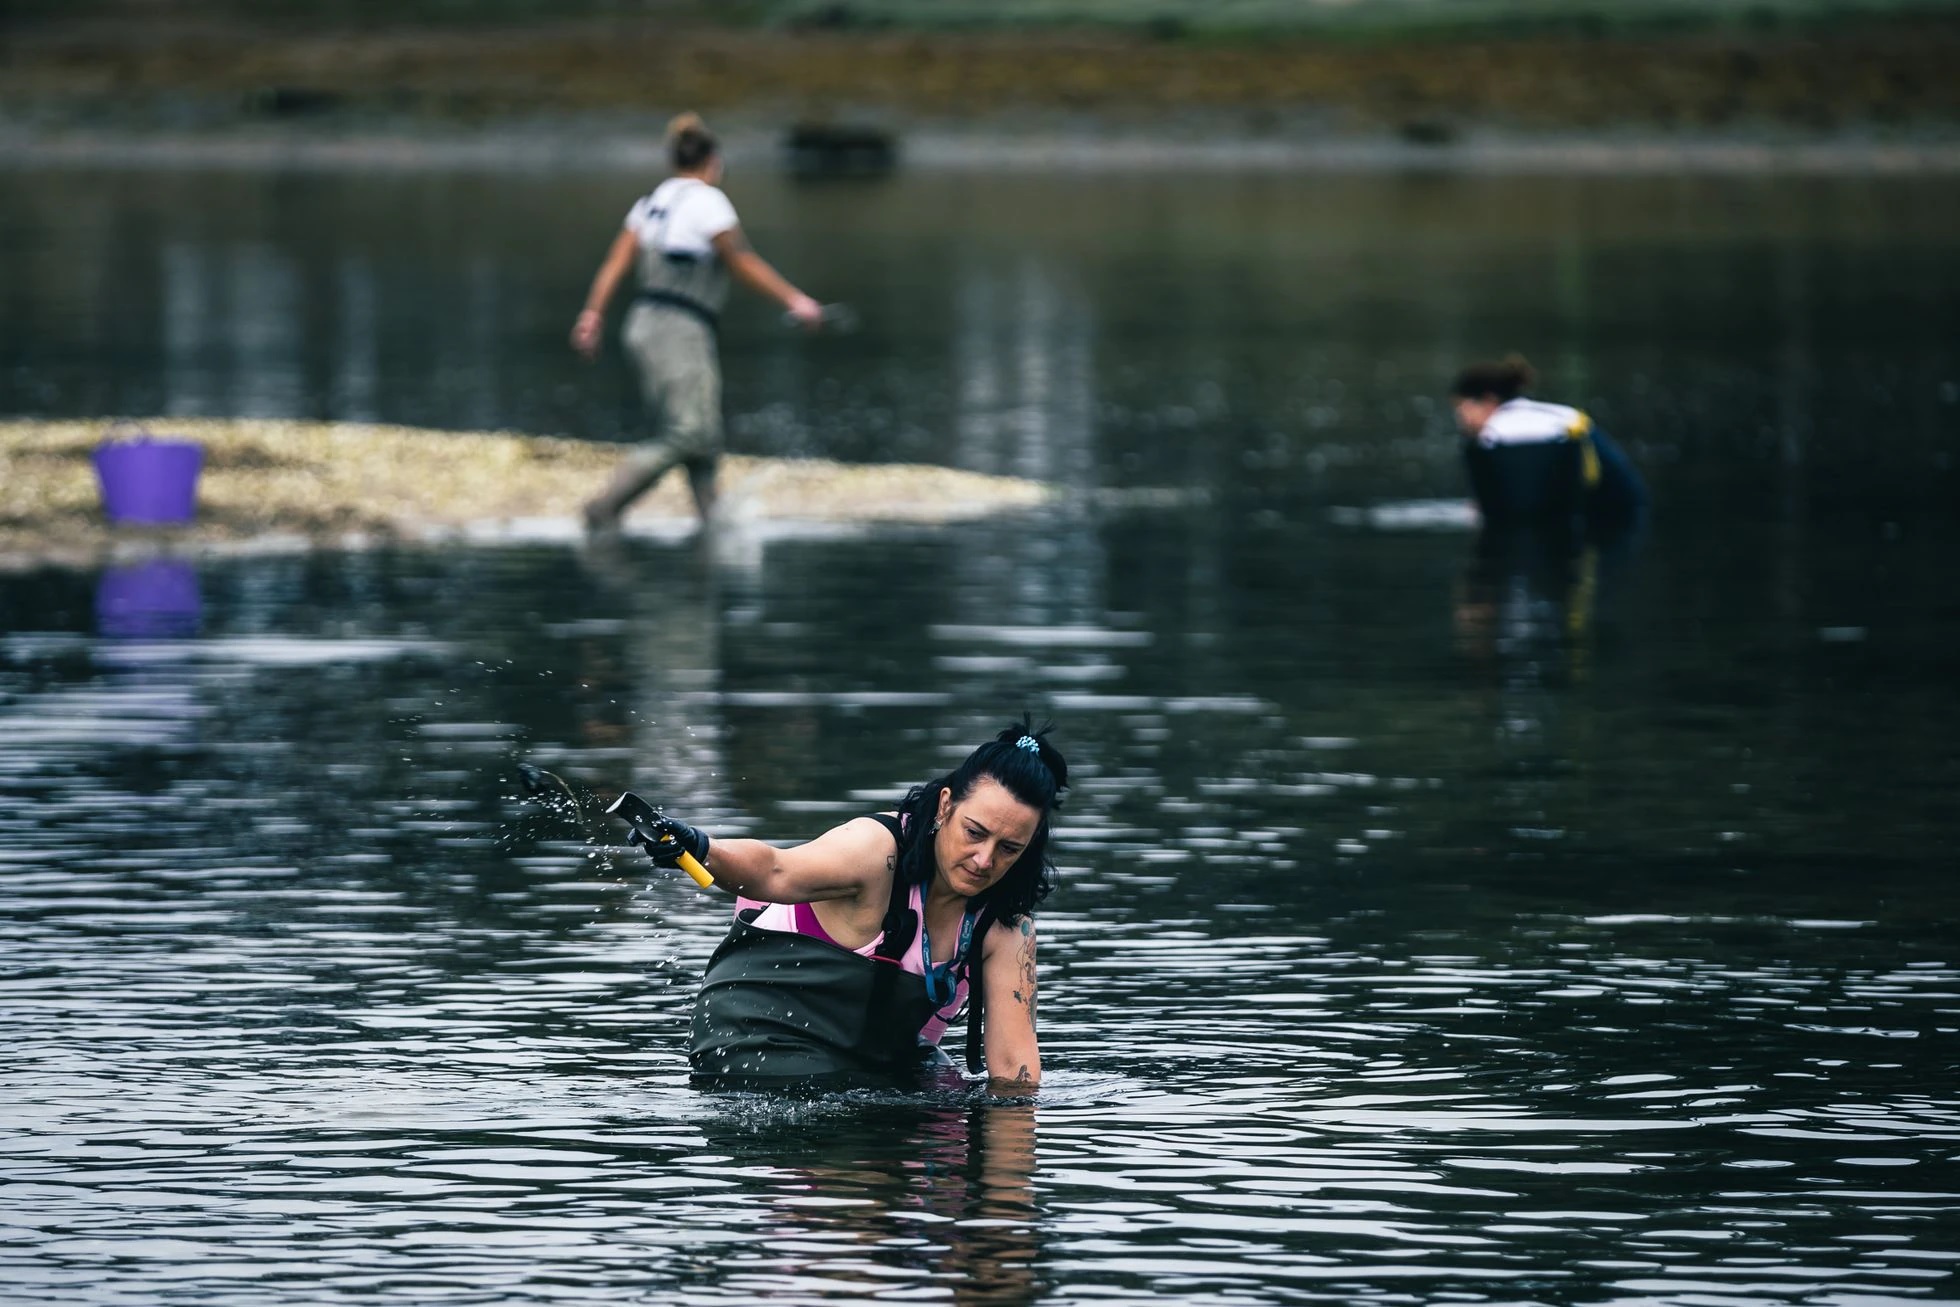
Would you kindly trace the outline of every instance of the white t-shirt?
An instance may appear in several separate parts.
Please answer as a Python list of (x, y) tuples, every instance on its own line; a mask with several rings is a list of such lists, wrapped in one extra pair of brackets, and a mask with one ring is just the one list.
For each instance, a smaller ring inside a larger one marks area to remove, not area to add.
[(721, 190), (699, 179), (678, 177), (663, 181), (652, 193), (637, 200), (627, 214), (624, 226), (635, 234), (643, 249), (698, 255), (712, 254), (712, 238), (738, 225), (735, 208)]
[(1507, 401), (1492, 412), (1476, 438), (1485, 446), (1537, 443), (1575, 438), (1590, 430), (1591, 420), (1585, 413), (1572, 407), (1522, 398)]

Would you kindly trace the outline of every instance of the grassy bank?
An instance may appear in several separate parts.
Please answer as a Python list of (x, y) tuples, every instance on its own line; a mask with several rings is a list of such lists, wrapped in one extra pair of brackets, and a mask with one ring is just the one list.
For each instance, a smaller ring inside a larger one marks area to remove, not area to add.
[(1415, 34), (1560, 30), (1596, 34), (1657, 29), (1736, 29), (1759, 32), (1773, 28), (1953, 12), (1960, 0), (429, 0), (427, 0), (12, 0), (17, 18), (67, 21), (101, 19), (329, 26), (370, 29), (381, 26), (493, 27), (584, 20), (743, 28), (1046, 31), (1063, 28), (1139, 31), (1160, 40), (1202, 35), (1387, 37)]
[(1667, 30), (1734, 30), (1758, 33), (1776, 28), (1950, 12), (1955, 0), (1150, 0), (1149, 4), (1134, 0), (779, 0), (763, 6), (771, 23), (814, 27), (1033, 30), (1067, 27), (1137, 30), (1162, 40), (1212, 36), (1264, 38), (1283, 34), (1367, 40), (1416, 36), (1558, 32), (1598, 35)]

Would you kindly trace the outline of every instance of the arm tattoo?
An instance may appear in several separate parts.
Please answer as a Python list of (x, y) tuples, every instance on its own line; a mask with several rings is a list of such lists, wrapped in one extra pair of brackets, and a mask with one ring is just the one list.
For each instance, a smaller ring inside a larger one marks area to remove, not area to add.
[(1015, 1000), (1027, 1008), (1031, 1027), (1035, 1024), (1037, 998), (1036, 983), (1036, 943), (1031, 919), (1024, 918), (1020, 924), (1022, 943), (1020, 954), (1020, 986), (1013, 991)]

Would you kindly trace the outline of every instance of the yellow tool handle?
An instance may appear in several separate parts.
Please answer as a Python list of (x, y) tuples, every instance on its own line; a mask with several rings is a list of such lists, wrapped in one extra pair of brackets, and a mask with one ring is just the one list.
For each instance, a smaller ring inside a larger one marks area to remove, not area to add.
[(689, 852), (681, 851), (678, 862), (679, 867), (701, 888), (711, 888), (715, 883), (713, 877), (699, 861)]

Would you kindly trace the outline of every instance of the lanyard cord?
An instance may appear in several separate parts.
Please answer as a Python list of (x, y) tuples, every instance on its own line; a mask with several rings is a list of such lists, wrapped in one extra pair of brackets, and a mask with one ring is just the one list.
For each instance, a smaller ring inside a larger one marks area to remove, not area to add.
[[(963, 912), (959, 937), (955, 952), (946, 963), (935, 965), (932, 959), (932, 949), (922, 893), (919, 920), (920, 943), (922, 952), (922, 970), (927, 981), (929, 997), (939, 1001), (933, 992), (932, 978), (936, 970), (951, 975), (955, 967), (969, 950), (976, 914), (971, 908)], [(957, 989), (957, 979), (945, 1001), (950, 1002)]]

